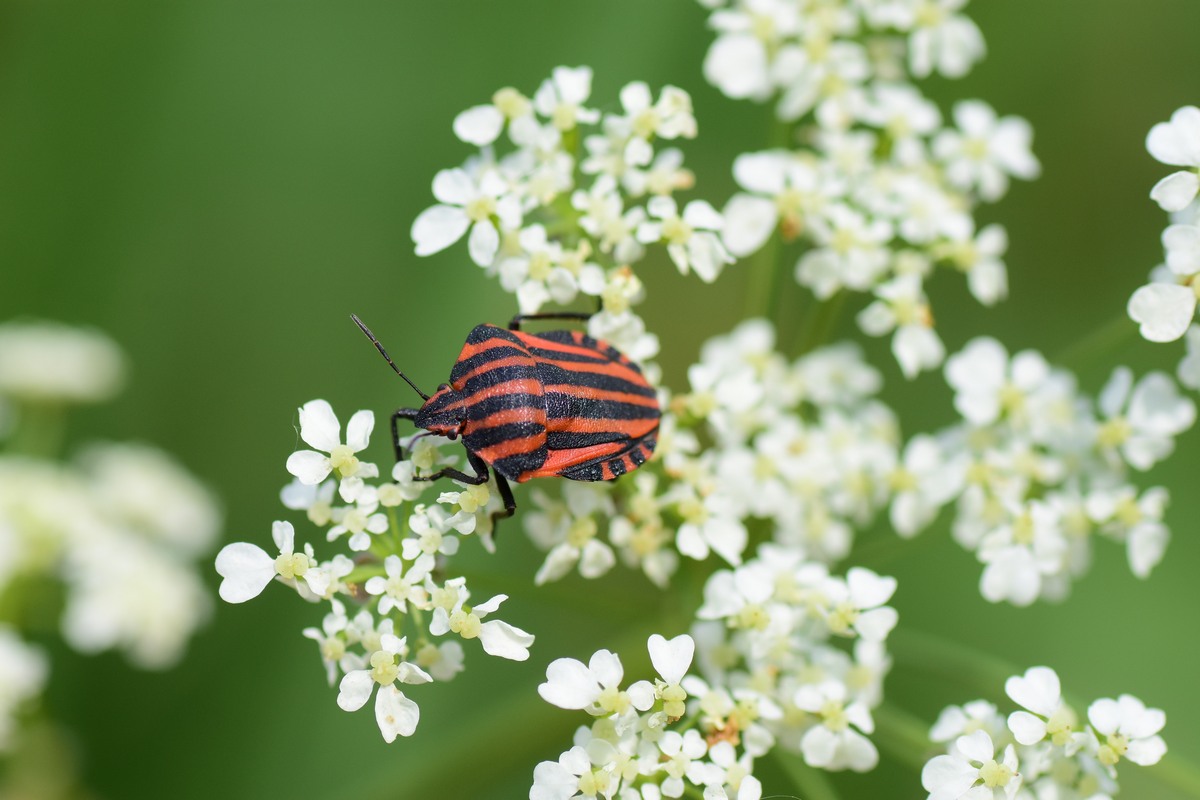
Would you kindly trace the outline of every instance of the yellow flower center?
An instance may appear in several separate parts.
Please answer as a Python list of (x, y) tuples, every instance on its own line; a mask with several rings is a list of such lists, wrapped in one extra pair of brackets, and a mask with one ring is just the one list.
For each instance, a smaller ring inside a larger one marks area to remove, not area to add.
[(306, 553), (280, 554), (275, 560), (275, 572), (286, 580), (303, 577), (312, 565)]
[(332, 468), (337, 471), (340, 476), (346, 477), (355, 475), (359, 469), (359, 462), (353, 450), (347, 445), (339, 444), (330, 450), (330, 463)]
[(1009, 767), (994, 760), (989, 760), (979, 771), (979, 777), (983, 781), (983, 785), (989, 788), (997, 788), (1006, 786), (1014, 776), (1014, 772)]
[(381, 685), (389, 685), (395, 682), (398, 675), (398, 670), (393, 654), (381, 650), (373, 653), (370, 659), (371, 669), (371, 677)]

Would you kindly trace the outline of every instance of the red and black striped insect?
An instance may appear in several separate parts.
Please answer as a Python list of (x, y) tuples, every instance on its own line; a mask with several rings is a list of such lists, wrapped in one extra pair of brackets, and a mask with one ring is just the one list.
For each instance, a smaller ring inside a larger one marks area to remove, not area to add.
[(391, 366), (425, 401), (421, 409), (400, 408), (391, 415), (391, 432), (397, 461), (404, 459), (397, 424), (400, 419), (411, 420), (415, 426), (453, 440), (461, 438), (475, 476), (449, 467), (417, 479), (426, 480), (448, 477), (469, 484), (485, 484), (492, 468), (505, 509), (494, 517), (512, 516), (516, 506), (508, 481), (524, 482), (532, 478), (557, 476), (580, 481), (612, 480), (644, 464), (654, 450), (661, 411), (654, 389), (647, 382), (639, 366), (612, 347), (581, 332), (562, 329), (532, 334), (519, 329), (524, 321), (535, 319), (588, 319), (589, 314), (536, 314), (515, 316), (506, 329), (484, 323), (472, 329), (446, 383), (441, 384), (432, 396), (423, 393), (394, 363), (381, 344), (357, 316), (351, 316)]

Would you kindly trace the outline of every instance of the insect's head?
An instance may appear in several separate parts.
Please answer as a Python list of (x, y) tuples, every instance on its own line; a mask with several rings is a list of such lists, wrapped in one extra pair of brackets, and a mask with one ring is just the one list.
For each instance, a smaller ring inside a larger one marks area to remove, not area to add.
[(458, 393), (448, 384), (442, 384), (420, 409), (414, 420), (415, 425), (438, 435), (445, 436), (453, 440), (457, 438), (465, 419), (465, 408)]

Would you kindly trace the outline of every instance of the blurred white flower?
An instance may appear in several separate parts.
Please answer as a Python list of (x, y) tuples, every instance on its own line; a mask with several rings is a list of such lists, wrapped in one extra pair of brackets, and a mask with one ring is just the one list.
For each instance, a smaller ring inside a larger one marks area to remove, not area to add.
[(1146, 148), (1154, 158), (1165, 164), (1191, 168), (1175, 172), (1160, 181), (1152, 188), (1151, 196), (1164, 210), (1173, 212), (1183, 210), (1195, 199), (1200, 188), (1200, 109), (1193, 106), (1184, 106), (1173, 113), (1169, 121), (1155, 124), (1146, 138)]
[(121, 388), (126, 370), (125, 359), (117, 344), (101, 331), (54, 322), (13, 320), (0, 324), (0, 394), (33, 403), (90, 403), (111, 399)]
[(42, 651), (24, 642), (16, 631), (6, 625), (0, 625), (0, 754), (11, 748), (15, 742), (17, 729), (16, 714), (24, 704), (40, 694), (46, 682), (49, 670), (48, 661)]
[(944, 130), (935, 137), (933, 145), (934, 156), (945, 165), (948, 180), (954, 185), (964, 189), (977, 189), (984, 200), (995, 201), (1007, 191), (1009, 175), (1030, 181), (1040, 175), (1040, 164), (1031, 152), (1032, 128), (1026, 120), (1011, 116), (998, 119), (993, 109), (981, 101), (962, 101), (955, 105), (953, 115), (958, 128)]

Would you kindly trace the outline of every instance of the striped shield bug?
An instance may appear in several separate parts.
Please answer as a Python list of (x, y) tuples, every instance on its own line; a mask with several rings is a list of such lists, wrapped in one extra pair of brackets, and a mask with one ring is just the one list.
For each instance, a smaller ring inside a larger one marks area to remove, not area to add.
[(397, 367), (379, 341), (356, 315), (351, 317), (393, 369), (425, 400), (421, 408), (400, 408), (391, 415), (391, 434), (397, 462), (404, 458), (397, 424), (402, 418), (433, 434), (462, 440), (473, 475), (448, 467), (416, 479), (432, 481), (445, 476), (475, 486), (487, 482), (491, 468), (505, 509), (493, 517), (512, 516), (516, 505), (508, 481), (524, 482), (537, 477), (561, 477), (582, 481), (612, 480), (639, 467), (653, 453), (661, 414), (657, 397), (638, 366), (614, 348), (579, 331), (555, 330), (533, 334), (520, 329), (527, 320), (586, 320), (590, 314), (518, 314), (506, 329), (484, 323), (472, 329), (448, 379), (431, 395), (424, 393)]

